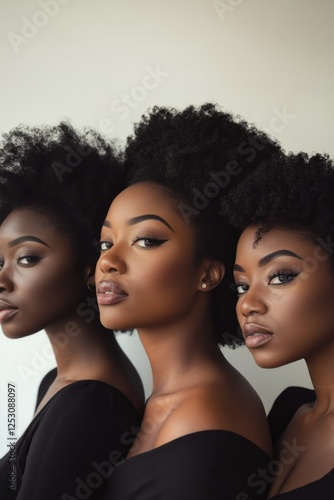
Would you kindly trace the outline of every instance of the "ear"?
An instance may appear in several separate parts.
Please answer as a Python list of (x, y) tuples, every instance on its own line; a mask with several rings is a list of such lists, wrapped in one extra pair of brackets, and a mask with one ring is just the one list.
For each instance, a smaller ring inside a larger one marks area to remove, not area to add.
[(225, 268), (224, 263), (220, 261), (215, 259), (205, 259), (203, 262), (203, 273), (201, 274), (201, 278), (198, 287), (199, 290), (204, 292), (212, 290), (217, 287), (222, 280), (225, 274)]

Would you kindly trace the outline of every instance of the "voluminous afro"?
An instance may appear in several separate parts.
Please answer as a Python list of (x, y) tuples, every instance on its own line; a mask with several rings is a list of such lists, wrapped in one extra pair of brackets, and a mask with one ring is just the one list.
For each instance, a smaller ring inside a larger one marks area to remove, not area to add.
[(232, 275), (229, 269), (232, 265), (237, 239), (236, 231), (220, 216), (220, 201), (247, 171), (275, 154), (281, 154), (280, 146), (254, 127), (211, 104), (206, 104), (198, 108), (191, 106), (181, 111), (172, 108), (155, 107), (135, 125), (134, 135), (128, 138), (125, 154), (125, 168), (128, 185), (140, 182), (152, 182), (162, 186), (175, 201), (176, 207), (185, 219), (194, 229), (196, 237), (196, 256), (213, 258), (223, 261), (228, 271), (222, 283), (213, 292), (213, 314), (218, 341), (222, 345), (235, 345), (243, 341), (237, 329), (235, 310), (235, 297), (230, 288), (232, 281)]
[(267, 164), (262, 165), (239, 183), (222, 202), (222, 212), (235, 227), (239, 228), (240, 232), (250, 225), (260, 225), (255, 235), (254, 246), (260, 241), (262, 235), (275, 227), (300, 230), (304, 231), (315, 244), (319, 244), (328, 252), (333, 266), (334, 266), (334, 195), (334, 163), (327, 155), (318, 154), (311, 157), (303, 153), (291, 155), (284, 159), (276, 159)]
[(123, 177), (119, 154), (114, 146), (93, 130), (85, 129), (81, 132), (77, 131), (67, 122), (62, 122), (56, 126), (29, 127), (21, 125), (3, 135), (0, 145), (0, 223), (2, 223), (9, 213), (15, 208), (30, 208), (47, 217), (56, 228), (72, 235), (81, 265), (96, 260), (100, 230), (111, 201), (124, 187)]

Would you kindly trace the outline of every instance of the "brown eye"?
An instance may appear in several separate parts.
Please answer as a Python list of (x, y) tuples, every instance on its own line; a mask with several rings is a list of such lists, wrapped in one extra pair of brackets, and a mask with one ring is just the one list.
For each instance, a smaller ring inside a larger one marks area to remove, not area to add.
[(27, 266), (35, 264), (41, 260), (40, 257), (35, 256), (31, 255), (21, 256), (17, 261), (19, 265)]
[(269, 284), (274, 285), (283, 285), (288, 283), (294, 280), (294, 278), (300, 273), (297, 273), (289, 271), (279, 271), (269, 277)]
[(163, 243), (168, 240), (160, 240), (151, 238), (139, 237), (134, 240), (133, 244), (141, 248), (143, 248), (147, 249), (157, 247), (163, 244)]
[(103, 251), (110, 250), (108, 249), (112, 248), (113, 244), (110, 242), (105, 241), (101, 241), (99, 245), (101, 253)]
[(236, 283), (235, 286), (236, 290), (239, 296), (245, 293), (249, 288), (249, 286), (245, 283)]

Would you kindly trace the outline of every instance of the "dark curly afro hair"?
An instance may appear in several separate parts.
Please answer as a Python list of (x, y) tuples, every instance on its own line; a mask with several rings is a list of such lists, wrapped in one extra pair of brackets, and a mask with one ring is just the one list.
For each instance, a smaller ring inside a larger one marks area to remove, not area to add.
[[(172, 108), (155, 107), (135, 125), (134, 135), (128, 138), (125, 153), (125, 167), (128, 185), (140, 182), (152, 182), (162, 186), (175, 202), (175, 206), (187, 222), (194, 228), (196, 239), (196, 258), (208, 257), (223, 261), (227, 269), (232, 267), (237, 239), (236, 231), (220, 216), (220, 201), (247, 171), (275, 154), (281, 154), (281, 148), (266, 135), (244, 121), (236, 118), (212, 104), (206, 104), (198, 108), (191, 106), (181, 111)], [(228, 270), (221, 284), (212, 292), (213, 314), (218, 342), (222, 345), (234, 346), (243, 342), (237, 327), (235, 308), (236, 299), (230, 288), (232, 281), (232, 273)]]
[(77, 131), (67, 122), (62, 122), (56, 126), (29, 127), (21, 125), (3, 135), (0, 145), (0, 223), (2, 223), (9, 213), (15, 208), (30, 208), (46, 217), (57, 229), (73, 236), (74, 247), (77, 252), (79, 266), (94, 262), (97, 258), (100, 229), (106, 213), (112, 200), (124, 187), (120, 156), (113, 144), (109, 143), (93, 130), (85, 129), (81, 132)]
[(261, 236), (275, 227), (300, 230), (311, 240), (329, 253), (330, 261), (334, 270), (334, 163), (328, 156), (318, 154), (311, 157), (303, 153), (295, 155), (290, 155), (284, 159), (275, 159), (269, 163), (260, 166), (241, 181), (222, 201), (222, 213), (241, 232), (249, 226), (254, 225), (259, 226), (254, 238), (254, 247), (261, 240)]

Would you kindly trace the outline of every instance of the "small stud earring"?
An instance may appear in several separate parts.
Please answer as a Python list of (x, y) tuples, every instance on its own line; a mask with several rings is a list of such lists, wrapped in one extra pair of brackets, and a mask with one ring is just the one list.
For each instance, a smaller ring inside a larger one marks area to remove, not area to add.
[(207, 285), (206, 283), (202, 283), (201, 286), (203, 289), (206, 289)]

